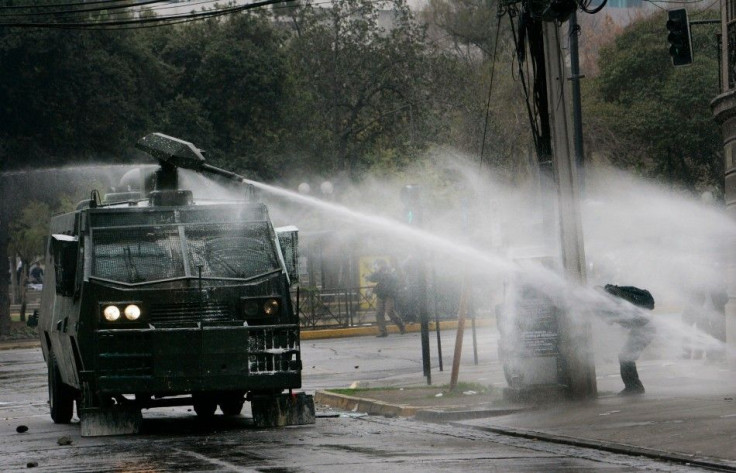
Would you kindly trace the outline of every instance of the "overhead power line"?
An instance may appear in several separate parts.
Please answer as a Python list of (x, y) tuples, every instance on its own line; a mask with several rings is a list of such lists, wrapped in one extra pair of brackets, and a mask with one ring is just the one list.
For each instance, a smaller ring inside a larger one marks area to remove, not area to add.
[(105, 4), (127, 3), (129, 4), (128, 0), (95, 0), (87, 2), (83, 1), (81, 2), (59, 3), (32, 4), (20, 5), (16, 5), (0, 6), (0, 11), (9, 10), (32, 9), (41, 9), (64, 8), (70, 8), (78, 6), (85, 6)]
[(211, 10), (181, 14), (175, 14), (140, 18), (112, 19), (97, 21), (73, 21), (59, 22), (37, 21), (0, 21), (0, 27), (29, 28), (64, 29), (111, 29), (123, 27), (146, 26), (160, 26), (223, 16), (265, 6), (294, 1), (292, 0), (263, 0), (253, 3)]
[(143, 2), (122, 4), (117, 2), (102, 2), (105, 3), (115, 3), (115, 5), (108, 5), (103, 7), (83, 8), (49, 11), (40, 11), (17, 13), (0, 13), (0, 18), (13, 17), (52, 16), (75, 14), (82, 14), (98, 12), (104, 12), (118, 10), (129, 10), (148, 5), (157, 4), (168, 4), (168, 0), (147, 0)]

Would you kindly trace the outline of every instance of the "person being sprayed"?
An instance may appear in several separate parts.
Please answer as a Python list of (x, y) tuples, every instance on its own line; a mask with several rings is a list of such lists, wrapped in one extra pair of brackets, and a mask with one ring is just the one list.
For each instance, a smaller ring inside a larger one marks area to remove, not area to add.
[[(636, 362), (644, 349), (650, 344), (654, 337), (655, 329), (649, 318), (642, 313), (634, 314), (618, 315), (614, 316), (613, 322), (617, 323), (629, 330), (628, 336), (624, 345), (619, 354), (620, 374), (625, 387), (619, 394), (623, 396), (632, 395), (640, 395), (645, 393), (645, 389), (639, 377), (637, 369)], [(640, 308), (652, 310), (655, 303), (650, 291), (631, 286), (619, 286), (608, 284), (603, 288), (608, 294), (624, 300)]]
[(376, 311), (376, 320), (379, 330), (378, 337), (384, 337), (388, 336), (386, 325), (385, 314), (398, 326), (401, 334), (405, 334), (405, 325), (402, 319), (395, 310), (396, 297), (399, 285), (398, 278), (395, 271), (390, 267), (386, 261), (379, 259), (374, 264), (374, 272), (367, 277), (367, 280), (377, 283), (372, 292), (377, 296)]

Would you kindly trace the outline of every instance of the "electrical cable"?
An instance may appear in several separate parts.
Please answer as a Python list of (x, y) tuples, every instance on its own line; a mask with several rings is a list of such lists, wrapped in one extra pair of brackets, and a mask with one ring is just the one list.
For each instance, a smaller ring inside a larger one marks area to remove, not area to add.
[(700, 13), (704, 13), (709, 10), (716, 4), (721, 2), (721, 0), (715, 0), (705, 7), (693, 13), (693, 16)]
[[(559, 28), (554, 28), (554, 46), (557, 51), (562, 51), (562, 46), (561, 44)], [(561, 107), (564, 101), (564, 96), (565, 80), (560, 81), (558, 102), (556, 107)], [(562, 69), (564, 72), (564, 64)]]
[[(509, 6), (508, 12), (514, 45), (517, 55), (519, 78), (522, 86), (522, 90), (525, 98), (525, 104), (531, 129), (534, 146), (538, 153), (540, 149), (540, 135), (535, 112), (536, 108), (532, 108), (529, 91), (523, 67), (525, 60), (524, 46), (520, 43), (523, 38), (520, 33), (517, 39), (517, 32), (514, 23), (513, 17), (518, 15), (516, 9)], [(521, 26), (519, 31), (521, 32)]]
[(588, 7), (590, 4), (590, 0), (586, 1), (580, 1), (579, 4), (580, 9), (586, 13), (591, 14), (595, 14), (599, 12), (604, 8), (607, 3), (608, 0), (603, 0), (601, 4), (599, 6), (589, 10)]
[[(260, 2), (252, 5), (243, 5), (215, 10), (205, 10), (195, 13), (165, 15), (142, 19), (131, 19), (122, 12), (116, 12), (117, 17), (113, 14), (105, 21), (88, 21), (60, 23), (30, 22), (22, 22), (10, 23), (0, 22), (0, 26), (28, 28), (40, 28), (78, 30), (127, 30), (170, 26), (217, 17), (239, 12), (264, 5), (272, 5), (272, 9), (299, 8), (305, 7), (291, 0), (281, 0), (270, 2)], [(181, 8), (161, 0), (161, 4), (145, 9), (146, 13)], [(204, 4), (214, 5), (213, 0), (202, 0), (194, 2), (188, 2), (186, 7)], [(309, 6), (329, 4), (333, 4), (336, 0), (326, 0), (317, 2), (310, 2)], [(85, 5), (111, 3), (117, 3), (117, 0), (105, 0), (101, 1), (89, 2)], [(68, 3), (56, 5), (81, 5), (84, 3)], [(53, 17), (55, 12), (50, 12), (46, 14)]]
[(479, 167), (480, 172), (482, 169), (485, 145), (489, 119), (492, 90), (494, 79), (499, 37), (501, 20), (502, 16), (498, 15), (496, 34), (493, 53), (490, 78), (488, 92), (484, 125), (482, 138)]
[[(200, 21), (204, 19), (196, 18), (186, 18), (178, 20), (174, 19), (165, 22), (145, 24), (139, 25), (135, 24), (115, 26), (98, 26), (94, 23), (90, 23), (90, 25), (83, 28), (64, 28), (70, 30), (101, 31), (114, 31), (157, 28), (178, 25)], [(275, 7), (273, 8), (299, 8), (303, 6), (296, 4), (291, 4)], [(191, 2), (188, 4), (202, 4), (204, 3), (211, 4), (212, 0), (204, 0), (197, 2)], [(319, 4), (334, 3), (334, 0), (329, 0), (317, 3), (311, 3), (311, 5)], [(290, 2), (294, 0), (282, 0), (282, 3), (286, 2)]]
[(72, 29), (101, 29), (101, 27), (116, 27), (128, 25), (141, 25), (154, 23), (163, 24), (169, 24), (181, 22), (184, 20), (189, 20), (211, 18), (223, 16), (286, 1), (294, 1), (292, 0), (263, 0), (249, 4), (215, 10), (209, 10), (201, 12), (145, 18), (140, 18), (120, 20), (112, 20), (93, 22), (80, 22), (54, 23), (32, 22), (0, 22), (0, 27), (33, 28)]
[(166, 27), (188, 23), (203, 21), (201, 18), (191, 18), (189, 19), (171, 20), (166, 22), (145, 24), (136, 24), (113, 26), (98, 26), (92, 25), (81, 28), (44, 27), (50, 29), (78, 30), (91, 31), (120, 31)]
[(40, 4), (18, 5), (0, 6), (0, 11), (4, 10), (25, 9), (36, 9), (59, 8), (68, 8), (78, 6), (86, 6), (103, 4), (114, 3), (123, 3), (127, 0), (94, 0), (96, 1), (84, 2), (78, 2), (55, 4)]
[[(641, 0), (643, 1), (654, 4), (658, 3), (673, 4), (693, 5), (703, 3), (703, 0)], [(713, 6), (715, 2), (708, 6), (700, 10), (708, 9)], [(720, 0), (717, 1), (720, 2)]]
[(142, 6), (159, 3), (170, 3), (166, 0), (147, 0), (142, 2), (129, 4), (119, 4), (107, 7), (83, 8), (69, 10), (36, 12), (18, 13), (0, 13), (0, 18), (13, 17), (51, 16), (86, 13), (105, 12), (113, 10), (130, 9)]

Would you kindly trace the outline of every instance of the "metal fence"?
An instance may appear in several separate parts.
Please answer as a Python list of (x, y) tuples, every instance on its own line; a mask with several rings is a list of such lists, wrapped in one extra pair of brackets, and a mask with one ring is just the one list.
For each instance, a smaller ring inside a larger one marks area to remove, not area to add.
[(357, 326), (375, 323), (375, 299), (372, 294), (372, 287), (321, 289), (313, 288), (302, 288), (298, 291), (291, 292), (294, 307), (298, 309), (300, 324), (302, 328), (328, 328)]

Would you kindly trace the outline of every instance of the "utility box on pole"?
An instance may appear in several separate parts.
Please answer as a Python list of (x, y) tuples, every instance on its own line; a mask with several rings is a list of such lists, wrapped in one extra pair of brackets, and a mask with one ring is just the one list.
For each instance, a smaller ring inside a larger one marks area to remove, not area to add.
[(499, 353), (508, 387), (504, 391), (504, 398), (513, 402), (548, 400), (566, 398), (568, 380), (566, 362), (560, 351), (560, 319), (563, 313), (549, 296), (529, 285), (511, 281), (505, 286), (504, 304), (497, 307), (497, 326), (500, 334)]

